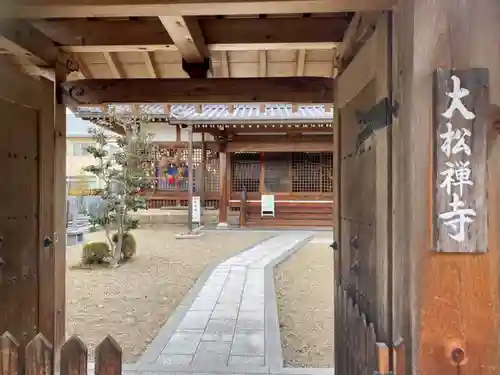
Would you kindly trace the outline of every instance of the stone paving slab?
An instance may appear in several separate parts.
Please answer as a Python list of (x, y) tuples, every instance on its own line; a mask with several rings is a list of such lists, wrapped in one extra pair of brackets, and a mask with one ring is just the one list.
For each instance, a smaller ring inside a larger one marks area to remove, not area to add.
[(283, 232), (252, 247), (247, 250), (228, 259), (206, 273), (206, 277), (197, 283), (190, 294), (188, 302), (182, 304), (160, 333), (137, 363), (136, 371), (140, 373), (159, 371), (188, 373), (233, 374), (267, 374), (279, 372), (283, 364), (273, 276), (274, 266), (310, 240), (312, 232)]

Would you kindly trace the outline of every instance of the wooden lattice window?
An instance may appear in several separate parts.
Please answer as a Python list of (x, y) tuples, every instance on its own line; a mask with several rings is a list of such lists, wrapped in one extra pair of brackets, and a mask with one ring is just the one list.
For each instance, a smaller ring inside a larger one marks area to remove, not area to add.
[(292, 192), (333, 192), (333, 187), (332, 177), (333, 169), (333, 154), (330, 152), (294, 152), (292, 155)]
[(256, 152), (239, 152), (232, 155), (232, 180), (231, 186), (233, 192), (242, 192), (245, 187), (247, 192), (260, 192), (260, 154)]
[(291, 191), (290, 153), (266, 152), (263, 157), (264, 171), (264, 191), (270, 193), (287, 192)]
[(322, 168), (321, 191), (330, 193), (333, 192), (333, 152), (322, 152)]
[(205, 182), (205, 192), (220, 192), (220, 162), (218, 153), (210, 150), (206, 150), (206, 165), (205, 178), (204, 176)]

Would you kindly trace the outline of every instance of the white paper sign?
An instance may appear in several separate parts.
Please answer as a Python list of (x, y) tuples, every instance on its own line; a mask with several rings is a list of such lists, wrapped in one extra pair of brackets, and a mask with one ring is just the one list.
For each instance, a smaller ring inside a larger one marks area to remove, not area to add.
[(192, 199), (192, 219), (194, 223), (201, 223), (201, 201), (199, 196), (193, 196)]

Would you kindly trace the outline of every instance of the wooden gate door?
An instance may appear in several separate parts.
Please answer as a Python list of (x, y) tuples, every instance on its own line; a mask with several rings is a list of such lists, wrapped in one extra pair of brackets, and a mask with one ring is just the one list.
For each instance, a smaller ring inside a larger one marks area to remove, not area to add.
[[(337, 261), (336, 318), (336, 372), (354, 374), (376, 371), (380, 371), (375, 342), (389, 342), (391, 334), (391, 273), (390, 263), (391, 253), (391, 223), (389, 218), (391, 194), (391, 158), (387, 124), (384, 115), (390, 101), (389, 96), (388, 19), (388, 14), (379, 14), (374, 32), (352, 61), (336, 80), (336, 104), (337, 116), (336, 133), (338, 193), (337, 225), (338, 239)], [(371, 127), (381, 122), (377, 131)]]
[[(55, 311), (54, 232), (54, 156), (55, 152), (54, 113), (54, 83), (43, 79), (38, 80), (19, 73), (9, 66), (0, 66), (0, 124), (0, 167), (2, 178), (0, 191), (0, 334), (8, 330), (17, 340), (22, 348), (39, 332), (43, 333), (49, 341), (54, 342)], [(23, 352), (19, 358), (23, 361)]]

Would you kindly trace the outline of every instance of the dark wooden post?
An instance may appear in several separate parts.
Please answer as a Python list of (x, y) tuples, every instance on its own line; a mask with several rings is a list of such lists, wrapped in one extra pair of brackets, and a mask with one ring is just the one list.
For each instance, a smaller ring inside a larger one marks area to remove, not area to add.
[(200, 182), (198, 186), (200, 196), (202, 215), (204, 210), (205, 204), (206, 190), (205, 175), (206, 177), (207, 152), (205, 136), (205, 135), (204, 131), (201, 135), (202, 139), (201, 141), (202, 153), (202, 161), (200, 169), (200, 173), (199, 180)]
[(192, 213), (193, 205), (193, 146), (193, 131), (192, 126), (189, 126), (188, 131), (188, 229), (190, 234), (193, 229), (193, 217)]
[(222, 145), (219, 157), (220, 163), (220, 190), (219, 213), (219, 220), (218, 227), (228, 227), (227, 219), (228, 199), (227, 169), (227, 157), (226, 146)]

